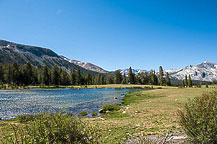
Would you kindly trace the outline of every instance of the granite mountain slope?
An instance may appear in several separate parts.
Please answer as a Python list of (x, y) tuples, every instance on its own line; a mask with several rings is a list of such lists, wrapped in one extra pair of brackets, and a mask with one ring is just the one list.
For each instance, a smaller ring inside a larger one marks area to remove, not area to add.
[(80, 69), (82, 72), (86, 72), (88, 71), (92, 73), (100, 72), (100, 71), (89, 69), (87, 68), (74, 63), (72, 63), (67, 60), (61, 56), (60, 56), (51, 50), (46, 48), (42, 48), (40, 47), (27, 45), (19, 44), (3, 40), (0, 40), (0, 63), (11, 63), (16, 62), (22, 65), (23, 64), (30, 62), (33, 66), (37, 66), (38, 67), (46, 65), (50, 67), (56, 65), (59, 67), (67, 69), (68, 71), (72, 69), (72, 68), (76, 69)]

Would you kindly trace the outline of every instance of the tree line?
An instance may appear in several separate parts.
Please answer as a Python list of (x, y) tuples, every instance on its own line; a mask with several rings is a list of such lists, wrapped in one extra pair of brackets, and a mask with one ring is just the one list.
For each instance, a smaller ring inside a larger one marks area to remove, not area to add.
[(100, 74), (96, 75), (92, 75), (88, 72), (86, 73), (82, 73), (79, 68), (78, 70), (71, 69), (71, 71), (67, 71), (66, 69), (62, 68), (60, 68), (56, 65), (51, 68), (47, 66), (39, 67), (34, 67), (29, 63), (24, 64), (26, 65), (20, 65), (16, 63), (12, 63), (14, 64), (0, 64), (0, 84), (19, 85), (17, 86), (28, 85), (79, 85), (100, 84), (105, 84), (105, 80), (103, 75)]
[(5, 84), (22, 86), (23, 85), (91, 85), (114, 84), (142, 84), (161, 85), (166, 85), (170, 86), (171, 84), (169, 74), (164, 75), (163, 68), (160, 66), (159, 71), (158, 77), (155, 71), (151, 70), (150, 72), (143, 72), (136, 75), (132, 72), (132, 68), (130, 66), (128, 75), (122, 75), (120, 71), (116, 70), (114, 73), (106, 74), (92, 74), (88, 72), (84, 73), (81, 72), (80, 69), (72, 69), (69, 71), (63, 68), (60, 68), (56, 65), (51, 68), (47, 66), (39, 67), (33, 67), (29, 62), (24, 65), (20, 65), (15, 62), (12, 64), (0, 64), (0, 84)]
[(118, 70), (117, 69), (114, 73), (114, 82), (112, 83), (119, 84), (145, 84), (150, 85), (148, 84), (155, 85), (159, 85), (163, 86), (164, 85), (169, 86), (171, 85), (171, 81), (168, 73), (166, 71), (166, 75), (164, 75), (163, 69), (161, 65), (159, 68), (159, 72), (158, 77), (154, 70), (152, 70), (149, 72), (143, 72), (139, 73), (136, 75), (132, 72), (132, 68), (130, 67), (129, 69), (128, 76), (125, 75), (125, 72), (123, 76), (122, 76), (120, 71)]

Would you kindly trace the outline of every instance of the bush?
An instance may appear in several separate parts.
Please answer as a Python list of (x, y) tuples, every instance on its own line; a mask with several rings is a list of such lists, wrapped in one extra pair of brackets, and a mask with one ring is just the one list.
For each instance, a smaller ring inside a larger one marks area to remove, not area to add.
[(87, 112), (80, 112), (78, 116), (87, 116)]
[(199, 143), (203, 144), (208, 143), (217, 143), (217, 92), (213, 92), (213, 93), (203, 95), (202, 97), (197, 97), (192, 100), (188, 100), (190, 101), (185, 105), (185, 107), (184, 111), (180, 111), (178, 112), (180, 117), (180, 124), (189, 138), (193, 143)]
[(24, 115), (18, 116), (18, 120), (22, 123), (25, 123), (30, 121), (34, 121), (35, 119), (36, 118), (40, 116), (36, 115), (26, 114), (28, 115)]
[(92, 117), (96, 117), (98, 115), (97, 112), (92, 112)]
[(107, 104), (101, 107), (99, 111), (101, 113), (106, 113), (108, 111), (115, 111), (120, 110), (121, 106), (120, 108), (120, 104), (116, 103), (112, 104)]
[(50, 115), (44, 114), (40, 114), (40, 116), (33, 121), (24, 126), (22, 125), (12, 125), (13, 133), (8, 136), (5, 136), (2, 142), (3, 143), (17, 143), (15, 144), (24, 143), (30, 143), (35, 144), (42, 143), (67, 143), (65, 144), (78, 143), (84, 144), (89, 143), (97, 143), (97, 137), (99, 136), (96, 132), (96, 130), (86, 123), (77, 118), (73, 117), (70, 117), (66, 114), (59, 113), (55, 113)]

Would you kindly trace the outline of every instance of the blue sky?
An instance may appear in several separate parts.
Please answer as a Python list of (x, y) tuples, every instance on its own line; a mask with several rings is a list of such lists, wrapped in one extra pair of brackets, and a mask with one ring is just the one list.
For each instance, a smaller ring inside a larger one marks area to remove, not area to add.
[(121, 68), (127, 68), (130, 66), (141, 69), (157, 69), (161, 64), (164, 69), (179, 68), (191, 64), (195, 65), (205, 61), (217, 62), (217, 1), (215, 0), (117, 0), (0, 0), (0, 39), (3, 39), (19, 43), (34, 45), (49, 48), (56, 52), (69, 58), (97, 64), (107, 70), (113, 70)]

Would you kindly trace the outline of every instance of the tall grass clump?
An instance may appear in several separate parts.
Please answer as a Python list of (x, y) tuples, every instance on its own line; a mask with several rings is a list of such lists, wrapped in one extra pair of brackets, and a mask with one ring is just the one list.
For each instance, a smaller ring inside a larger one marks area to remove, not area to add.
[(13, 132), (7, 136), (5, 136), (2, 142), (3, 143), (12, 143), (21, 144), (25, 143), (40, 144), (50, 143), (55, 144), (59, 143), (70, 144), (78, 143), (83, 144), (94, 143), (98, 143), (97, 140), (98, 136), (96, 128), (92, 127), (87, 123), (78, 118), (68, 116), (67, 114), (57, 113), (53, 113), (55, 114), (41, 114), (34, 120), (23, 126), (24, 125), (10, 125), (12, 126), (12, 130)]
[(193, 99), (188, 101), (188, 102), (185, 106), (183, 111), (179, 111), (178, 113), (180, 117), (180, 124), (184, 130), (188, 137), (191, 142), (196, 143), (204, 144), (213, 143), (217, 143), (217, 92), (211, 92), (213, 93), (205, 94), (201, 97), (197, 97)]
[(111, 104), (106, 104), (101, 107), (99, 111), (101, 113), (105, 113), (111, 111), (109, 112), (113, 111), (117, 111), (120, 110), (121, 106), (119, 105), (121, 104), (115, 103)]

